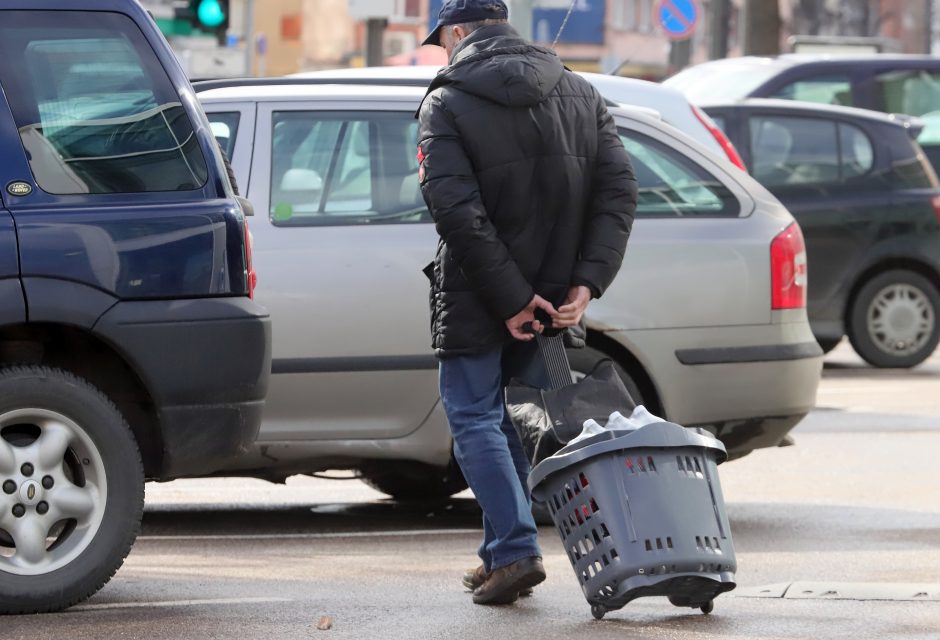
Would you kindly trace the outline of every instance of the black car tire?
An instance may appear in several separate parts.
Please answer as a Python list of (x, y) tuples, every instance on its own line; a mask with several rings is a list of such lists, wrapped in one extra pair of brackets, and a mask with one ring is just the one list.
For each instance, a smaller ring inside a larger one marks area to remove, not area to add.
[[(613, 360), (609, 356), (598, 350), (588, 346), (577, 349), (568, 349), (567, 352), (570, 366), (575, 375), (585, 375), (591, 372), (601, 360)], [(618, 363), (614, 361), (615, 368), (623, 381), (626, 388), (637, 405), (644, 404), (644, 398), (638, 386), (631, 375)]]
[[(847, 334), (854, 349), (865, 361), (874, 366), (884, 368), (908, 368), (920, 364), (932, 354), (940, 341), (940, 295), (932, 283), (922, 275), (911, 271), (898, 269), (884, 272), (866, 282), (855, 297), (850, 310)], [(885, 336), (877, 332), (870, 322), (870, 310), (878, 298), (890, 301), (890, 289), (899, 287), (922, 302), (922, 313), (932, 317), (932, 327), (917, 339), (921, 344), (912, 352), (893, 354), (880, 346), (885, 344)]]
[(369, 486), (402, 502), (445, 502), (449, 497), (466, 489), (467, 483), (456, 461), (452, 459), (447, 466), (441, 467), (413, 461), (369, 462), (360, 467), (361, 479)]
[[(138, 446), (123, 416), (111, 400), (86, 381), (63, 370), (36, 366), (18, 366), (0, 369), (0, 417), (9, 417), (0, 426), (6, 450), (25, 452), (19, 448), (36, 442), (37, 451), (63, 449), (62, 460), (56, 455), (48, 465), (50, 477), (60, 472), (74, 484), (61, 480), (40, 495), (48, 502), (47, 513), (57, 513), (56, 497), (63, 499), (62, 514), (75, 507), (65, 503), (64, 490), (81, 493), (96, 515), (97, 529), (64, 528), (60, 540), (45, 549), (37, 548), (43, 560), (34, 562), (27, 575), (9, 559), (15, 552), (14, 538), (7, 532), (3, 545), (8, 557), (0, 557), (0, 613), (11, 614), (50, 612), (64, 609), (86, 599), (104, 586), (123, 563), (139, 531), (144, 503), (144, 471)], [(41, 565), (56, 559), (56, 551), (76, 542), (72, 535), (77, 536), (79, 554), (59, 556), (60, 567), (53, 561), (47, 572)], [(34, 505), (21, 520), (33, 516), (40, 532), (44, 527), (40, 507)], [(59, 432), (61, 445), (53, 446), (54, 436), (44, 442), (39, 439), (55, 430)], [(91, 491), (88, 481), (96, 476), (98, 489)], [(27, 421), (30, 412), (37, 416), (35, 424)], [(16, 495), (0, 494), (0, 498), (20, 499)], [(0, 477), (0, 483), (13, 479)], [(66, 440), (62, 432), (73, 436)], [(18, 470), (7, 474), (16, 477)], [(36, 454), (40, 460), (46, 454)]]

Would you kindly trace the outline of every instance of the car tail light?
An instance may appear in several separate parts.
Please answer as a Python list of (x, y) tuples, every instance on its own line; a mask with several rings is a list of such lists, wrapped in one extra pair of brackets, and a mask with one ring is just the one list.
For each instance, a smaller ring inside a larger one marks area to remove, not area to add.
[(696, 117), (716, 140), (729, 159), (731, 163), (746, 172), (747, 170), (741, 158), (733, 144), (724, 133), (707, 114), (694, 105), (690, 105), (693, 113)]
[(257, 283), (257, 275), (253, 267), (253, 260), (252, 256), (253, 250), (253, 237), (249, 229), (247, 220), (244, 220), (244, 228), (246, 252), (246, 267), (247, 281), (249, 297), (253, 299), (254, 290)]
[(771, 266), (772, 310), (806, 308), (807, 264), (804, 240), (799, 226), (795, 221), (772, 240), (771, 247)]
[(940, 220), (940, 195), (936, 195), (931, 198), (930, 202), (937, 216), (938, 220)]

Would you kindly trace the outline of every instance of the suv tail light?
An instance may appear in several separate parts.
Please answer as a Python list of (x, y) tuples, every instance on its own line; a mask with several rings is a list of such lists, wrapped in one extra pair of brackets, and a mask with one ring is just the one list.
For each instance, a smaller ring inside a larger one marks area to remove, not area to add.
[(930, 199), (930, 203), (934, 210), (939, 221), (940, 219), (940, 195), (935, 195)]
[(747, 170), (741, 158), (733, 144), (709, 116), (694, 105), (690, 105), (692, 112), (696, 117), (716, 140), (729, 159), (731, 163), (746, 172)]
[(249, 297), (253, 299), (254, 290), (257, 283), (257, 276), (253, 266), (253, 260), (252, 256), (253, 246), (253, 237), (249, 229), (247, 218), (244, 223), (246, 262), (246, 267), (247, 281)]
[(771, 270), (772, 310), (806, 308), (807, 264), (804, 240), (799, 225), (794, 222), (774, 238), (771, 244)]

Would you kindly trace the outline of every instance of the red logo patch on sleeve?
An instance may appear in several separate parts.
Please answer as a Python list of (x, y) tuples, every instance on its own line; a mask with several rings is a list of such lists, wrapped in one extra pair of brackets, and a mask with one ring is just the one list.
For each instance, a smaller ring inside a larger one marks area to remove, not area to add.
[(418, 175), (419, 181), (423, 181), (425, 176), (425, 172), (424, 165), (425, 155), (422, 148), (419, 143), (417, 153), (417, 159), (419, 166), (418, 171)]

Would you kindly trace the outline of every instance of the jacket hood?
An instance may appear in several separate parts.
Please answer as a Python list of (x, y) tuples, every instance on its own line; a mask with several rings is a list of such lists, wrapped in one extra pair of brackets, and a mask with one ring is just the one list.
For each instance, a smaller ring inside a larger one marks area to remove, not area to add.
[(520, 107), (532, 106), (545, 100), (562, 78), (564, 67), (557, 55), (550, 49), (532, 44), (524, 39), (507, 23), (481, 27), (459, 43), (453, 52), (450, 66), (444, 68), (431, 84), (429, 91), (447, 85), (505, 106)]

